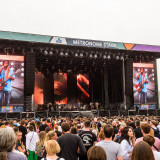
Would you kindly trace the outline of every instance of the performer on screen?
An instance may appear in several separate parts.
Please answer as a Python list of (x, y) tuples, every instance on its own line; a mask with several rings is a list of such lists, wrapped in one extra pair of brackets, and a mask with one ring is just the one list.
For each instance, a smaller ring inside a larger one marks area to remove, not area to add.
[(9, 61), (5, 60), (3, 63), (3, 65), (0, 69), (0, 106), (2, 106), (3, 100), (5, 96), (5, 101), (3, 105), (8, 106), (10, 104), (11, 94), (12, 89), (11, 82), (12, 81), (16, 78), (15, 77), (13, 70), (10, 68), (9, 67)]
[(137, 78), (138, 82), (138, 85), (137, 83), (136, 88), (139, 93), (138, 92), (139, 100), (139, 104), (143, 104), (144, 101), (144, 104), (147, 104), (147, 90), (148, 78), (146, 73), (145, 75), (144, 68), (141, 68), (139, 73), (138, 74)]

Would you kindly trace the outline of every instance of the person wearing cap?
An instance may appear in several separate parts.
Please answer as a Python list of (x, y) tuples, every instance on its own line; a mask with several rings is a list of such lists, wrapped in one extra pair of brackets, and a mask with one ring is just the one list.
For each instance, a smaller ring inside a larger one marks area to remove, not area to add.
[(44, 119), (43, 117), (42, 122), (42, 123), (39, 127), (39, 132), (44, 131), (45, 131), (45, 128), (49, 126), (45, 123), (47, 122), (45, 117)]
[(40, 120), (38, 118), (34, 121), (38, 122)]

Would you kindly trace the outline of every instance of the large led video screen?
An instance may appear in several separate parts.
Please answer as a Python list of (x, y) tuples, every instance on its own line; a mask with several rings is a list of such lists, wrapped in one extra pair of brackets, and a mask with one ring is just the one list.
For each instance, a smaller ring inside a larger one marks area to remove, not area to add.
[(24, 99), (24, 56), (20, 56), (4, 55), (0, 55), (0, 111), (3, 112), (21, 112), (23, 111)]
[(89, 75), (87, 74), (78, 74), (77, 77), (77, 102), (80, 103), (86, 103), (88, 102), (90, 97), (89, 92)]
[(139, 106), (139, 109), (145, 110), (150, 109), (156, 109), (156, 101), (155, 96), (156, 92), (155, 91), (155, 85), (154, 68), (154, 64), (150, 63), (133, 63), (133, 84), (134, 102), (134, 106)]
[(158, 86), (158, 95), (159, 107), (157, 108), (160, 108), (160, 59), (157, 59), (157, 78), (158, 82), (157, 80)]
[(57, 104), (61, 103), (62, 104), (67, 104), (67, 73), (54, 73), (54, 102)]

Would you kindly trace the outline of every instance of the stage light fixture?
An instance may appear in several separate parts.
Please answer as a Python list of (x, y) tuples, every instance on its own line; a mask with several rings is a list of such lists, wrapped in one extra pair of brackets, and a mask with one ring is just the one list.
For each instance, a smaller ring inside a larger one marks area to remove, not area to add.
[(24, 77), (24, 73), (21, 73), (21, 76)]
[(94, 56), (91, 54), (89, 54), (89, 58), (92, 58)]
[(119, 60), (119, 56), (117, 54), (116, 59), (117, 60)]
[(64, 56), (64, 54), (61, 50), (60, 55), (60, 56)]
[(50, 51), (49, 54), (51, 57), (53, 55), (53, 51)]
[(80, 53), (80, 57), (82, 58), (83, 57), (83, 53)]
[(122, 56), (119, 58), (122, 60), (124, 60), (124, 57)]
[(48, 55), (48, 53), (46, 49), (44, 52), (44, 55)]
[(75, 57), (78, 57), (78, 53), (75, 53)]
[(21, 66), (24, 66), (24, 63), (21, 63)]
[(105, 55), (103, 55), (103, 59), (106, 59), (108, 57)]
[(108, 54), (107, 59), (110, 59), (112, 57), (109, 55)]
[(95, 53), (94, 58), (97, 58), (97, 54), (96, 55)]
[(14, 64), (14, 62), (11, 62), (12, 67)]
[(67, 57), (68, 56), (68, 52), (65, 52), (65, 56)]
[(21, 71), (24, 71), (24, 68), (21, 68)]

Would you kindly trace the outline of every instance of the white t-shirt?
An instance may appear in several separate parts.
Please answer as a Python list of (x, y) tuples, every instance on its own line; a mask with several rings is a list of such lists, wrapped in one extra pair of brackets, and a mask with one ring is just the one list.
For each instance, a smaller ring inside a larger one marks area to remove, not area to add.
[(156, 151), (153, 151), (153, 152), (155, 159), (156, 160), (160, 160), (160, 152)]

